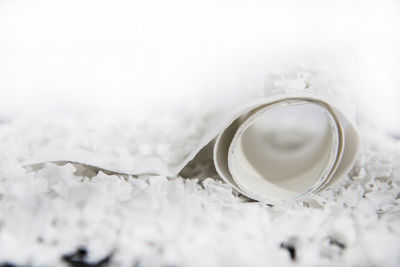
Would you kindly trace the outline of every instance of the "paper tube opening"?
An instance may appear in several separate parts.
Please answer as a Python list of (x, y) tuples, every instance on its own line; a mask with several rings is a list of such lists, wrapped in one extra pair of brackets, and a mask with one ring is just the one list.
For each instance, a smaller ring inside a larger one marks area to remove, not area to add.
[(325, 182), (330, 176), (338, 159), (339, 145), (339, 129), (332, 114), (323, 104), (305, 100), (288, 100), (260, 107), (235, 121), (236, 127), (230, 128), (233, 132), (227, 155), (227, 165), (225, 171), (229, 171), (229, 175), (238, 189), (246, 195), (254, 199), (263, 200), (274, 203), (299, 197), (311, 191), (315, 190)]

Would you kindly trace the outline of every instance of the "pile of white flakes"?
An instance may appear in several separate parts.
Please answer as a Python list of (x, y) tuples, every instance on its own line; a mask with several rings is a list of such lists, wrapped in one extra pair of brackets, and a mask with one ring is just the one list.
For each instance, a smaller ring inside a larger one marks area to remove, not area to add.
[[(217, 114), (225, 114), (209, 107), (209, 113), (194, 112), (179, 119), (173, 116), (144, 117), (135, 124), (130, 112), (125, 119), (105, 118), (95, 113), (101, 121), (85, 118), (64, 120), (58, 117), (51, 119), (49, 113), (41, 119), (30, 117), (0, 122), (0, 266), (98, 266), (173, 267), (252, 266), (400, 266), (400, 141), (371, 127), (360, 127), (361, 149), (358, 160), (350, 174), (333, 187), (303, 200), (273, 207), (263, 203), (253, 202), (233, 192), (229, 186), (218, 179), (210, 157), (196, 157), (178, 176), (130, 176), (76, 163), (58, 162), (30, 165), (25, 164), (32, 158), (41, 161), (56, 160), (60, 152), (72, 150), (69, 156), (76, 161), (103, 167), (108, 170), (126, 168), (123, 173), (140, 173), (140, 169), (162, 173), (171, 166), (177, 166), (208, 132), (219, 125)], [(318, 75), (305, 75), (299, 74), (277, 78), (285, 82), (282, 87), (303, 90), (306, 82), (333, 95), (332, 85)], [(282, 83), (260, 86), (260, 92), (247, 97), (254, 98), (264, 94), (264, 88), (278, 88)], [(231, 111), (230, 106), (226, 104), (225, 111)], [(203, 150), (209, 156), (211, 151)]]
[[(197, 165), (194, 177), (189, 178), (156, 176), (135, 177), (119, 175), (71, 163), (48, 163), (41, 166), (23, 167), (19, 161), (2, 150), (0, 164), (0, 264), (11, 264), (17, 266), (178, 266), (383, 266), (400, 266), (400, 141), (392, 138), (370, 128), (365, 128), (361, 130), (362, 148), (358, 161), (350, 174), (334, 187), (307, 199), (282, 206), (271, 207), (262, 203), (251, 202), (233, 192), (229, 186), (214, 178), (203, 178), (207, 173), (198, 174), (202, 167)], [(203, 166), (206, 171), (213, 168)]]

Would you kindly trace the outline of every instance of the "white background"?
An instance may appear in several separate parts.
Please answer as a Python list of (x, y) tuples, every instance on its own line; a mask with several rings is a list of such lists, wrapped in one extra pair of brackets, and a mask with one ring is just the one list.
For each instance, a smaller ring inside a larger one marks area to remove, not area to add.
[(99, 109), (139, 112), (179, 110), (188, 106), (223, 101), (227, 97), (240, 96), (249, 84), (260, 81), (262, 77), (287, 62), (297, 63), (310, 57), (334, 66), (342, 72), (353, 89), (354, 98), (359, 107), (359, 120), (372, 122), (394, 134), (400, 134), (400, 1), (204, 1), (37, 1), (20, 1), (2, 0), (0, 4), (0, 118), (21, 113), (29, 113), (34, 111), (61, 112), (93, 112)]

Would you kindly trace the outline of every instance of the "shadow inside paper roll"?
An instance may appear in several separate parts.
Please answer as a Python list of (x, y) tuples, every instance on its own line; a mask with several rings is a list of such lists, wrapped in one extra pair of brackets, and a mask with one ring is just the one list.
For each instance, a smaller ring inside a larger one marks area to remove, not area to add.
[(224, 180), (232, 185), (236, 190), (253, 199), (273, 204), (301, 197), (308, 193), (319, 191), (332, 183), (349, 170), (354, 162), (358, 146), (358, 138), (355, 129), (340, 112), (323, 101), (310, 98), (294, 98), (275, 101), (271, 103), (257, 106), (237, 119), (218, 136), (214, 149), (214, 162), (217, 171)]

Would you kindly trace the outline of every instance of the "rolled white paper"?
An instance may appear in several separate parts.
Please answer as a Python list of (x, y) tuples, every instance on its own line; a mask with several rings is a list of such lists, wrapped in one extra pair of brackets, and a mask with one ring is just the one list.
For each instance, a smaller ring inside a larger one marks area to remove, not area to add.
[[(43, 123), (38, 120), (26, 120), (21, 123), (38, 134), (36, 139), (34, 134), (27, 136), (15, 136), (16, 140), (31, 139), (25, 149), (17, 152), (21, 163), (28, 165), (51, 161), (68, 161), (81, 163), (116, 172), (135, 175), (152, 174), (175, 176), (198, 154), (201, 149), (214, 140), (214, 164), (219, 175), (237, 191), (250, 198), (272, 204), (300, 198), (311, 192), (317, 192), (331, 185), (350, 170), (357, 156), (359, 141), (354, 121), (354, 113), (351, 105), (343, 94), (345, 90), (333, 79), (326, 76), (324, 71), (307, 68), (300, 68), (281, 75), (268, 77), (263, 84), (248, 90), (252, 92), (247, 98), (232, 104), (222, 104), (217, 110), (210, 106), (205, 106), (202, 111), (164, 119), (160, 117), (144, 117), (143, 123), (134, 123), (134, 119), (129, 115), (119, 119), (114, 116), (106, 118), (98, 114), (88, 119), (61, 120), (57, 118), (50, 122), (45, 117)], [(2, 144), (5, 150), (13, 145)]]
[(355, 161), (358, 149), (358, 136), (354, 126), (335, 106), (331, 105), (327, 99), (305, 94), (291, 94), (257, 100), (245, 107), (240, 114), (217, 138), (214, 148), (214, 161), (216, 169), (222, 178), (239, 192), (250, 198), (272, 204), (277, 204), (288, 200), (297, 199), (311, 192), (317, 192), (332, 184), (349, 171)]

